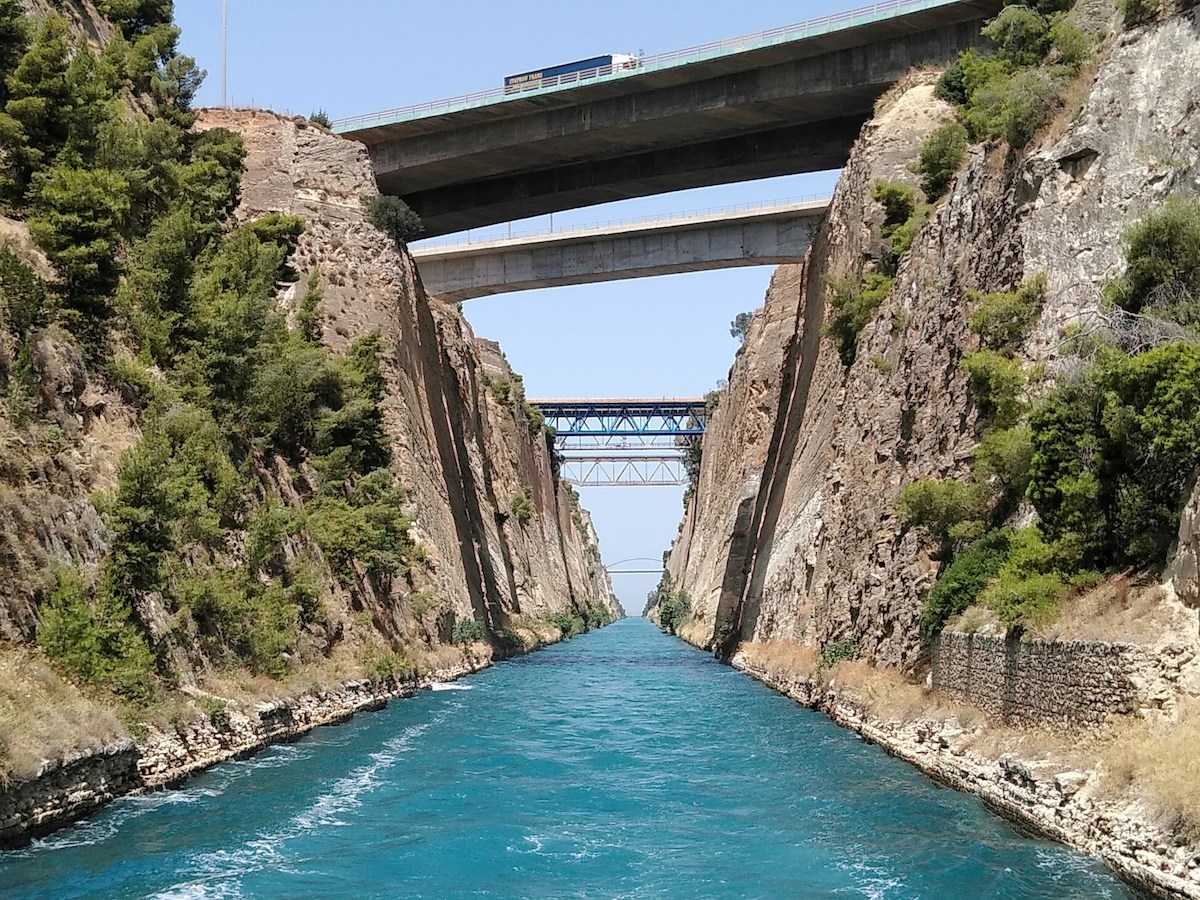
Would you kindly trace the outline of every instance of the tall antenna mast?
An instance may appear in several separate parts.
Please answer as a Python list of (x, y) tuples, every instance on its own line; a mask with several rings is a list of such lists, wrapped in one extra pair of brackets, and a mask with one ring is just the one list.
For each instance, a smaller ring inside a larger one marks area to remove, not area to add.
[(222, 52), (221, 85), (221, 103), (222, 107), (228, 107), (227, 98), (227, 0), (222, 0)]

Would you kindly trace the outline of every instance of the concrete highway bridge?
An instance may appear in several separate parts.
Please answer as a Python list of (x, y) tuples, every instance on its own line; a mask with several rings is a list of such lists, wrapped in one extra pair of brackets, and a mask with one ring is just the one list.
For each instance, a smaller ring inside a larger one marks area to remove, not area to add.
[(716, 184), (840, 168), (877, 98), (915, 65), (947, 62), (963, 49), (981, 43), (980, 26), (1002, 8), (1005, 0), (887, 0), (864, 8), (766, 32), (640, 59), (634, 67), (605, 67), (539, 82), (536, 88), (508, 94), (503, 87), (461, 97), (336, 121), (335, 130), (368, 146), (381, 191), (402, 197), (422, 217), (428, 237), (584, 206)]
[(444, 246), (416, 245), (411, 248), (427, 292), (452, 302), (515, 291), (743, 266), (774, 265), (802, 261), (828, 208), (828, 199), (792, 202), (629, 223), (619, 223), (520, 237)]

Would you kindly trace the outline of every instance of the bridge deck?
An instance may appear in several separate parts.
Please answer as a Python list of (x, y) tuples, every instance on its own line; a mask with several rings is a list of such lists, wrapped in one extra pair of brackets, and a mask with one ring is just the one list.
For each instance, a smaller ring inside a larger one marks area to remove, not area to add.
[[(390, 126), (437, 118), (473, 110), (484, 110), (486, 114), (504, 116), (527, 109), (543, 110), (558, 103), (573, 103), (582, 89), (597, 97), (678, 83), (678, 68), (704, 64), (706, 74), (718, 75), (753, 69), (779, 60), (796, 58), (796, 46), (804, 46), (813, 55), (854, 45), (853, 34), (870, 25), (877, 40), (928, 27), (928, 21), (943, 23), (965, 6), (968, 16), (995, 14), (997, 3), (975, 0), (887, 0), (881, 2), (765, 31), (641, 58), (636, 69), (603, 67), (543, 81), (538, 88), (516, 92), (499, 87), (398, 108), (335, 119), (332, 124), (336, 133), (348, 134), (368, 144), (387, 135)], [(616, 82), (616, 92), (605, 90)], [(486, 108), (499, 106), (497, 114)], [(418, 126), (411, 133), (421, 133)]]

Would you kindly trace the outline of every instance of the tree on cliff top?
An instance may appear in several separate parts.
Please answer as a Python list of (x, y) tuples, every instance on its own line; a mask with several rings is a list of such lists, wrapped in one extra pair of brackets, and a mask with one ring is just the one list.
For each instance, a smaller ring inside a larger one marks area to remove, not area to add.
[(402, 200), (396, 197), (385, 195), (378, 195), (371, 200), (368, 206), (368, 217), (372, 224), (393, 239), (398, 245), (408, 241), (422, 233), (424, 228), (418, 215)]
[(739, 340), (739, 343), (744, 343), (747, 337), (749, 329), (753, 316), (753, 312), (742, 312), (737, 314), (730, 324), (730, 336)]

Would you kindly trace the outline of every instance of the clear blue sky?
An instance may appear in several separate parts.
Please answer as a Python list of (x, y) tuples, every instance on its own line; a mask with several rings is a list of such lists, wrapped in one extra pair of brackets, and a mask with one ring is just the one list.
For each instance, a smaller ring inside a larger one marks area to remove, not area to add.
[[(501, 86), (504, 75), (604, 53), (659, 53), (764, 30), (864, 5), (862, 0), (756, 0), (752, 3), (663, 0), (610, 0), (601, 4), (559, 3), (400, 2), (388, 0), (229, 0), (228, 88), (230, 103), (306, 115), (320, 108), (336, 119)], [(523, 374), (529, 397), (699, 396), (725, 377), (737, 347), (727, 328), (736, 313), (760, 307), (772, 269), (758, 267), (516, 293), (468, 302), (464, 310), (478, 334), (500, 341), (514, 369)], [(581, 497), (596, 519), (606, 564), (631, 557), (659, 557), (675, 535), (682, 510), (682, 488), (584, 488)], [(835, 172), (696, 190), (555, 214), (554, 227), (831, 193)], [(182, 48), (211, 73), (198, 98), (199, 105), (220, 105), (220, 0), (176, 0), (177, 20), (183, 29)], [(613, 581), (628, 612), (639, 614), (657, 576), (620, 576)]]

